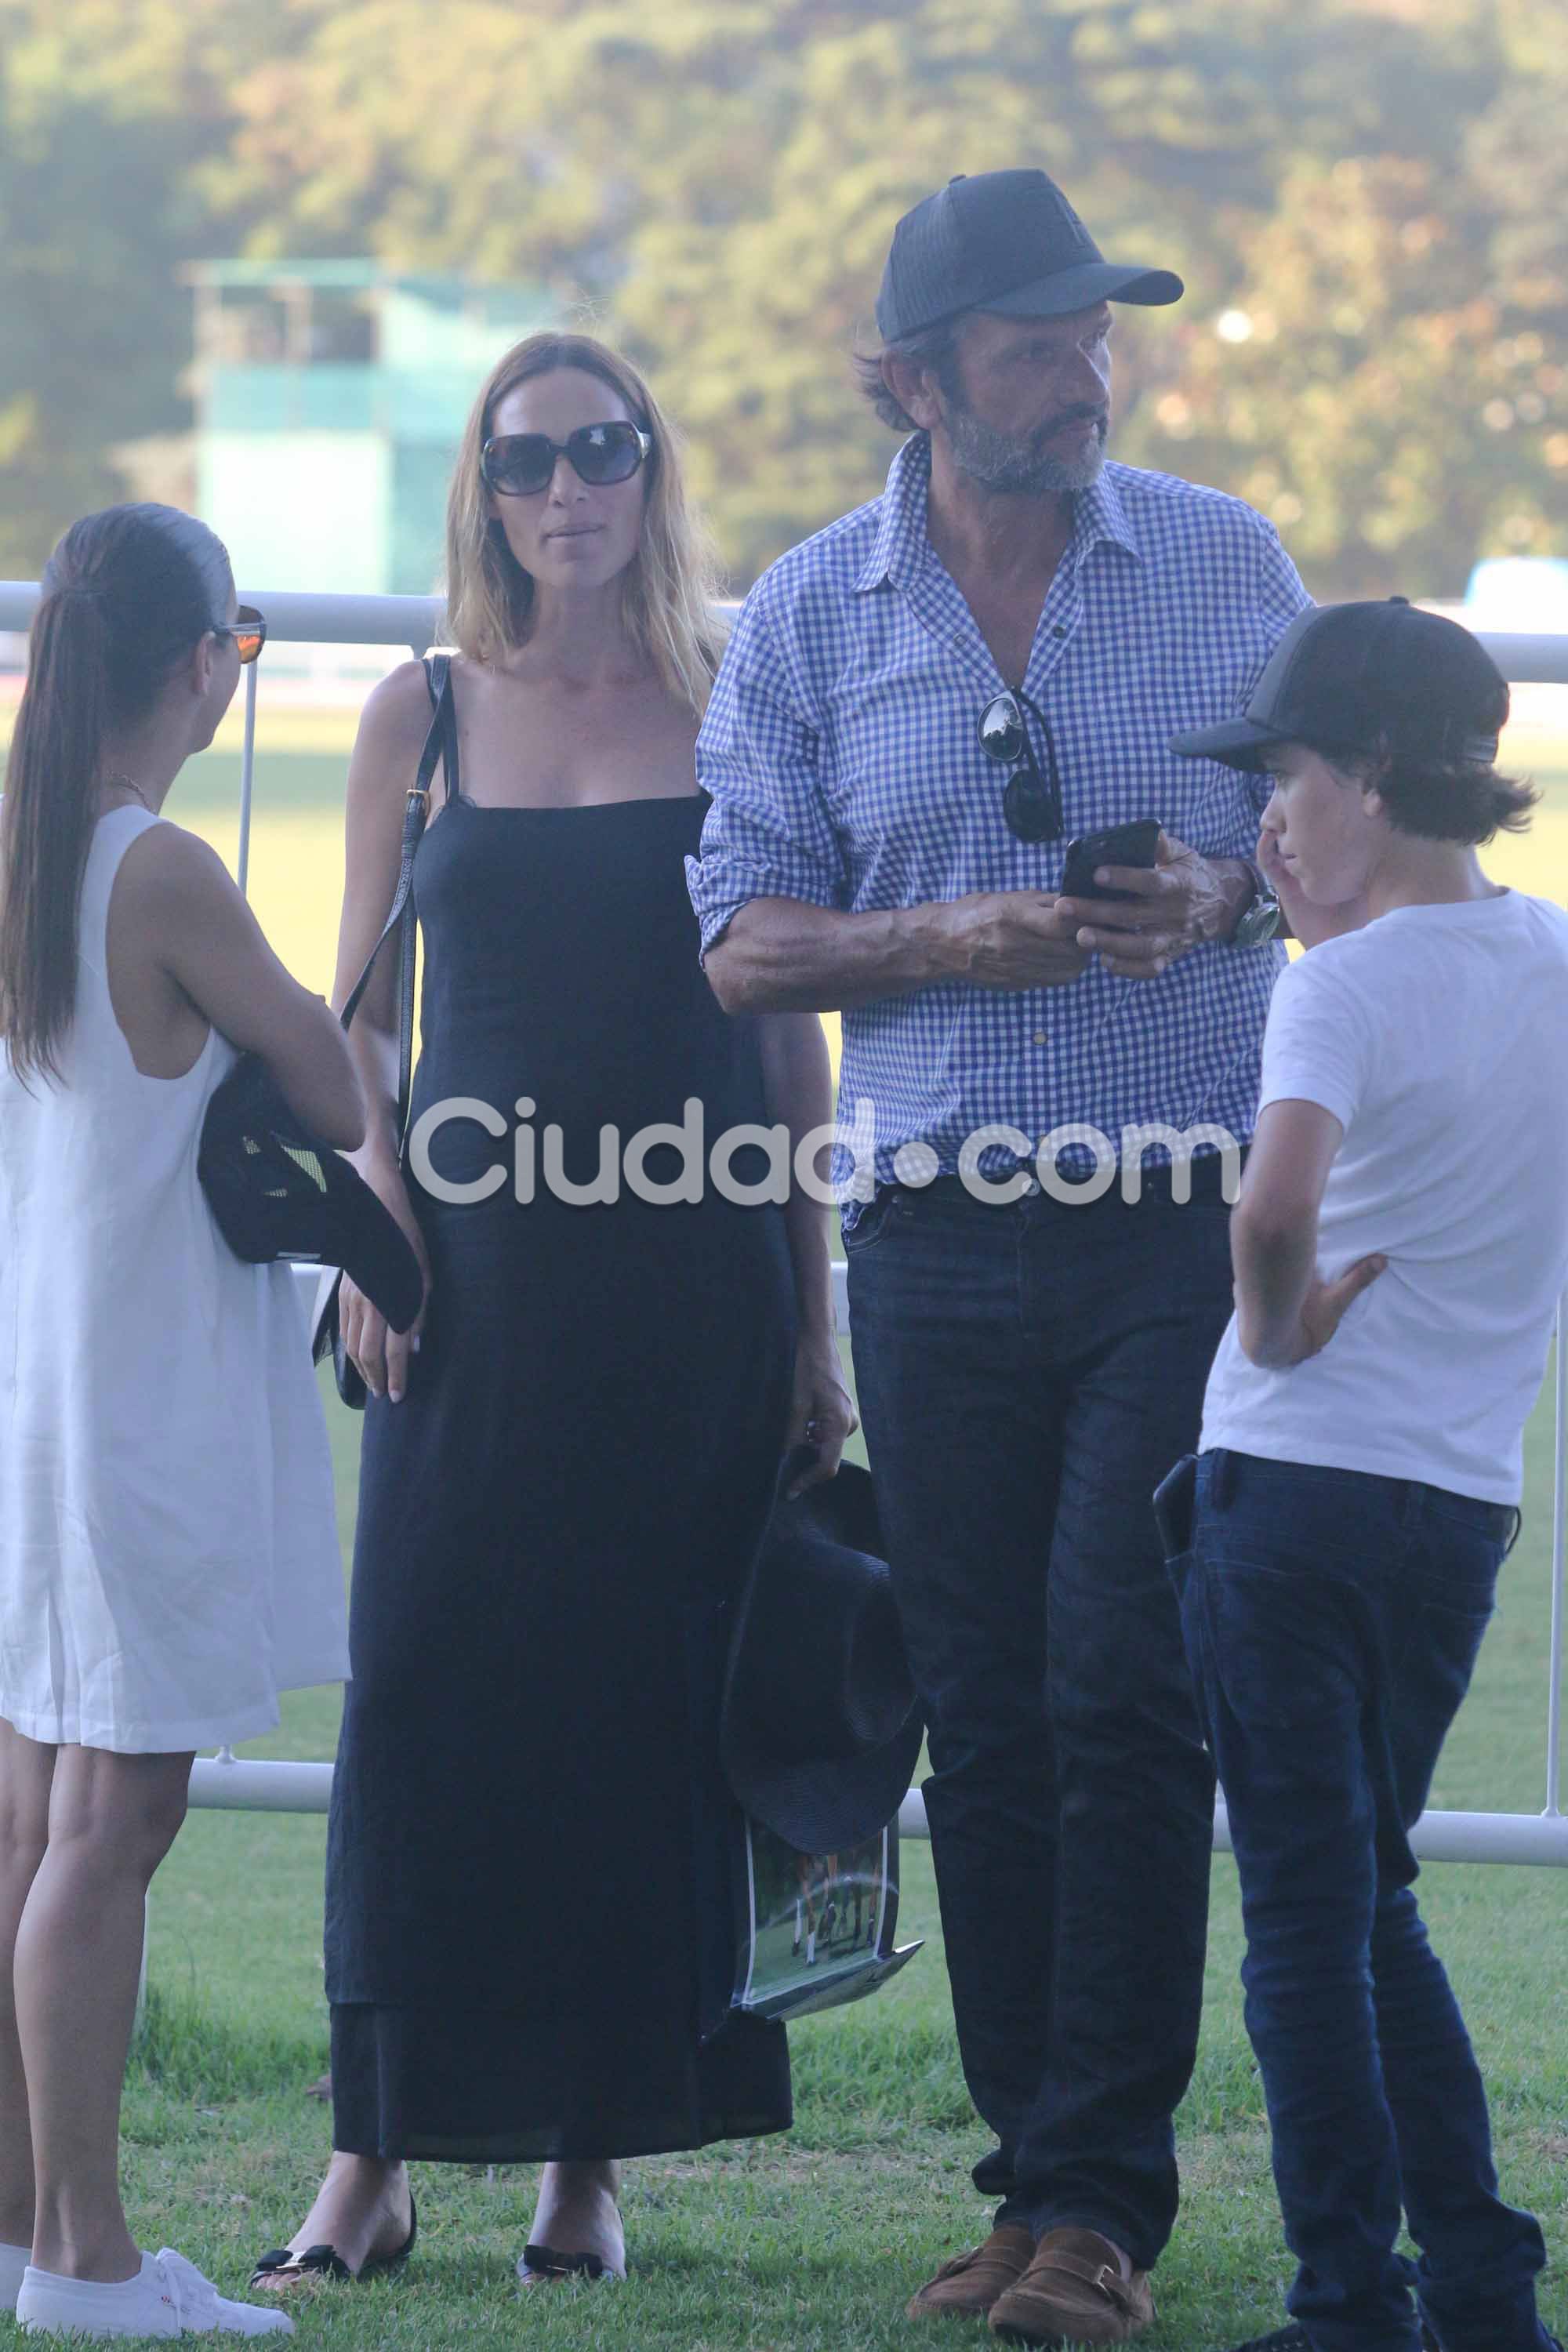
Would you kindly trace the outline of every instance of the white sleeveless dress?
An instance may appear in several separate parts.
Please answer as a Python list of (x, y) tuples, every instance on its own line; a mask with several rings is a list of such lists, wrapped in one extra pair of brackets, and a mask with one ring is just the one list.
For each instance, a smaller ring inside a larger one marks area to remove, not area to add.
[(160, 818), (129, 806), (99, 820), (80, 897), (77, 1012), (58, 1058), (64, 1084), (18, 1079), (0, 1045), (0, 1717), (33, 1740), (160, 1754), (252, 1738), (277, 1724), (279, 1690), (347, 1679), (346, 1624), (331, 1459), (296, 1277), (285, 1267), (239, 1262), (218, 1234), (195, 1173), (204, 1108), (237, 1054), (215, 1030), (188, 1074), (172, 1081), (141, 1075), (114, 1014), (106, 976), (105, 933), (113, 877), (130, 844)]

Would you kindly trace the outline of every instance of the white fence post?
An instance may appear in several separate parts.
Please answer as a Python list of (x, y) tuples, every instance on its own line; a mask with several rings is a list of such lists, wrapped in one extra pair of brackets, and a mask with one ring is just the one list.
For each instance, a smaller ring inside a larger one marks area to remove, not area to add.
[(1564, 1343), (1568, 1334), (1568, 1302), (1559, 1304), (1555, 1334), (1555, 1418), (1552, 1588), (1547, 1738), (1545, 1816), (1560, 1818), (1560, 1750), (1565, 1575), (1568, 1571), (1568, 1535), (1564, 1531), (1568, 1512), (1568, 1370)]
[(254, 661), (247, 666), (243, 745), (241, 766), (237, 885), (243, 896), (247, 896), (247, 884), (254, 761), (254, 752), (258, 662)]

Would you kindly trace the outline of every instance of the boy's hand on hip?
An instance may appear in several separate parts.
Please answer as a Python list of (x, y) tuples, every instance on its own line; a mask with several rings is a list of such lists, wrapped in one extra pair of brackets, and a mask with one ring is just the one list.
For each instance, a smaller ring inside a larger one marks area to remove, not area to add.
[(1247, 1349), (1251, 1360), (1264, 1369), (1287, 1370), (1321, 1352), (1334, 1336), (1350, 1305), (1379, 1277), (1388, 1265), (1386, 1256), (1375, 1253), (1358, 1261), (1330, 1283), (1315, 1276), (1300, 1310), (1295, 1332), (1279, 1348)]

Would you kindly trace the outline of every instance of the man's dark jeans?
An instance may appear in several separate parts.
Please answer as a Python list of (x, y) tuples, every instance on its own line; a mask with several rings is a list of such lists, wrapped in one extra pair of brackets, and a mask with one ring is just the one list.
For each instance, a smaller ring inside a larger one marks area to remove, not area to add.
[(1007, 1206), (973, 1200), (958, 1181), (881, 1192), (846, 1240), (858, 1393), (906, 1637), (928, 1718), (931, 1777), (924, 1783), (961, 2055), (973, 2100), (1001, 2144), (976, 2169), (975, 2184), (1037, 2231), (1071, 2222), (1103, 2231), (1147, 2268), (1167, 2242), (1178, 2201), (1172, 2116), (1191, 2074), (1201, 2010), (1214, 1795), (1151, 1503), (1154, 1486), (1195, 1439), (1205, 1378), (1232, 1304), (1227, 1223), (1213, 1162), (1184, 1206), (1154, 1182), (1138, 1203), (1062, 1204), (1041, 1192)]
[[(1227, 1805), (1247, 1929), (1246, 2014), (1266, 2094), (1286, 2236), (1300, 2265), (1289, 2308), (1321, 2352), (1414, 2352), (1418, 2325), (1409, 2284), (1445, 2352), (1534, 2352), (1547, 2342), (1536, 2316), (1533, 2281), (1546, 2256), (1537, 2222), (1499, 2200), (1484, 2089), (1458, 2008), (1418, 1915), (1407, 1831), (1424, 1808), (1440, 1747), (1469, 1683), (1516, 1513), (1422, 1484), (1215, 1451), (1178, 1466), (1158, 1502), (1205, 1726)], [(1414, 2269), (1395, 2252), (1402, 2206), (1422, 2256)]]

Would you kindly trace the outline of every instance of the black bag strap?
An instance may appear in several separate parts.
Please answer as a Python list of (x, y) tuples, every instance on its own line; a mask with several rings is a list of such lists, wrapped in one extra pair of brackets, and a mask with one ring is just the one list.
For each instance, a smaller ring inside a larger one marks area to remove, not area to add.
[(340, 1015), (345, 1031), (350, 1027), (382, 949), (395, 929), (400, 933), (397, 996), (399, 1024), (398, 1135), (400, 1141), (406, 1125), (411, 1088), (413, 1024), (417, 929), (416, 908), (411, 897), (416, 853), (427, 821), (431, 783), (437, 761), (442, 761), (447, 798), (456, 790), (457, 762), (456, 719), (448, 655), (426, 656), (423, 667), (434, 713), (405, 804), (399, 873), (392, 906), (383, 929)]

